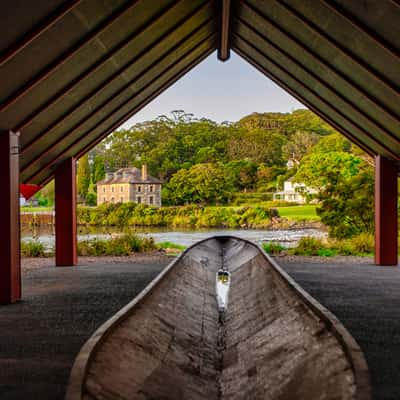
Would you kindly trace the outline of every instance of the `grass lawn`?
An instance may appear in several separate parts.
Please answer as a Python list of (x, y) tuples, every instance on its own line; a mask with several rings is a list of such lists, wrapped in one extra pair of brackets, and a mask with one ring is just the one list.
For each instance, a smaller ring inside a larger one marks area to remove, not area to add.
[(279, 215), (285, 218), (297, 221), (304, 220), (318, 220), (320, 219), (316, 212), (316, 205), (302, 205), (300, 206), (278, 207)]
[(22, 206), (21, 208), (20, 206), (20, 211), (23, 212), (28, 212), (32, 213), (39, 212), (49, 212), (53, 211), (53, 207), (38, 207)]

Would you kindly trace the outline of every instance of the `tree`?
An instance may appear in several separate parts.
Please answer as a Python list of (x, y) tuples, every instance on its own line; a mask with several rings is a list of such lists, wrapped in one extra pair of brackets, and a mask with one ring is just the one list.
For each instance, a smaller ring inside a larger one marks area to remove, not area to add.
[(231, 189), (225, 177), (223, 167), (218, 164), (205, 163), (207, 164), (198, 164), (193, 166), (189, 169), (182, 169), (174, 174), (167, 185), (167, 189), (172, 203), (179, 205), (191, 203), (208, 204), (213, 204), (226, 202), (231, 196)]
[(260, 128), (256, 128), (249, 131), (238, 131), (235, 135), (231, 137), (228, 143), (228, 155), (231, 160), (241, 160), (245, 159), (257, 163), (261, 163), (269, 165), (283, 165), (285, 161), (282, 156), (282, 147), (286, 142), (287, 139), (282, 134), (265, 130)]
[(304, 155), (308, 154), (313, 146), (317, 143), (320, 138), (320, 136), (312, 132), (296, 131), (289, 141), (282, 147), (282, 154), (286, 160), (293, 160), (298, 164), (301, 160)]
[(372, 232), (374, 224), (373, 204), (374, 200), (374, 185), (373, 168), (363, 159), (357, 155), (343, 150), (352, 150), (347, 145), (347, 140), (334, 140), (327, 136), (314, 147), (314, 152), (303, 158), (295, 177), (296, 182), (302, 182), (311, 187), (317, 188), (319, 192), (318, 197), (321, 203), (317, 210), (322, 222), (328, 226), (330, 236), (338, 238), (350, 237), (363, 232)]
[(87, 152), (85, 155), (80, 158), (78, 162), (77, 179), (77, 188), (79, 196), (83, 199), (85, 199), (87, 194), (91, 179), (90, 168), (88, 156)]
[(347, 179), (341, 179), (334, 185), (328, 184), (324, 190), (320, 193), (321, 205), (317, 210), (318, 215), (321, 217), (321, 221), (329, 227), (329, 232), (330, 236), (338, 238), (344, 238), (353, 236), (364, 232), (373, 233), (374, 229), (374, 176), (372, 168), (368, 166), (364, 166), (357, 174)]
[(100, 155), (96, 155), (94, 156), (93, 165), (93, 170), (92, 174), (93, 178), (93, 182), (96, 183), (101, 180), (105, 178), (105, 171), (104, 160), (102, 156)]

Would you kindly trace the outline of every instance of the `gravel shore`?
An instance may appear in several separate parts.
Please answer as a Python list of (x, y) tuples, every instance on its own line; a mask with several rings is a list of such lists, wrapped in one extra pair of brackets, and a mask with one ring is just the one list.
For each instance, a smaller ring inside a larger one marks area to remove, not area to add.
[[(79, 265), (100, 264), (120, 264), (129, 263), (127, 264), (146, 262), (167, 263), (173, 259), (174, 255), (169, 255), (162, 251), (157, 250), (157, 251), (142, 253), (137, 253), (127, 256), (101, 256), (91, 257), (85, 256), (79, 257), (78, 262)], [(279, 262), (285, 263), (316, 264), (333, 264), (337, 265), (354, 264), (370, 265), (374, 263), (373, 257), (349, 256), (337, 256), (331, 257), (309, 256), (293, 256), (285, 255), (273, 257)], [(24, 273), (41, 268), (53, 266), (55, 265), (55, 261), (54, 257), (42, 257), (37, 258), (22, 258), (21, 262), (23, 274)]]

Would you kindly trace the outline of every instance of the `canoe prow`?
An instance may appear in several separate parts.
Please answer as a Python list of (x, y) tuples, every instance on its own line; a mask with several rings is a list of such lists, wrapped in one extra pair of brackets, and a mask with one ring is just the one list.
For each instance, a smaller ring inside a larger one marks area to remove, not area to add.
[[(336, 318), (302, 289), (259, 247), (248, 241), (233, 237), (214, 237), (202, 241), (189, 248), (170, 264), (163, 271), (144, 291), (96, 331), (79, 353), (73, 366), (65, 400), (136, 399), (200, 399), (343, 400), (372, 400), (367, 367), (363, 354), (354, 339)], [(218, 302), (216, 290), (218, 283), (230, 284), (227, 303)]]

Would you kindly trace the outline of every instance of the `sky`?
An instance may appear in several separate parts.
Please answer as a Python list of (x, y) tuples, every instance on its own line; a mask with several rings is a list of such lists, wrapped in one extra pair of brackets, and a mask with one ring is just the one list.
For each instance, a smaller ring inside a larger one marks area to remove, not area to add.
[(289, 112), (299, 108), (306, 108), (303, 105), (236, 54), (232, 52), (229, 60), (225, 62), (220, 62), (215, 52), (136, 114), (123, 125), (124, 129), (136, 123), (151, 120), (160, 115), (165, 115), (174, 110), (183, 110), (199, 118), (207, 118), (218, 122), (229, 121), (234, 122), (245, 116), (254, 112)]

